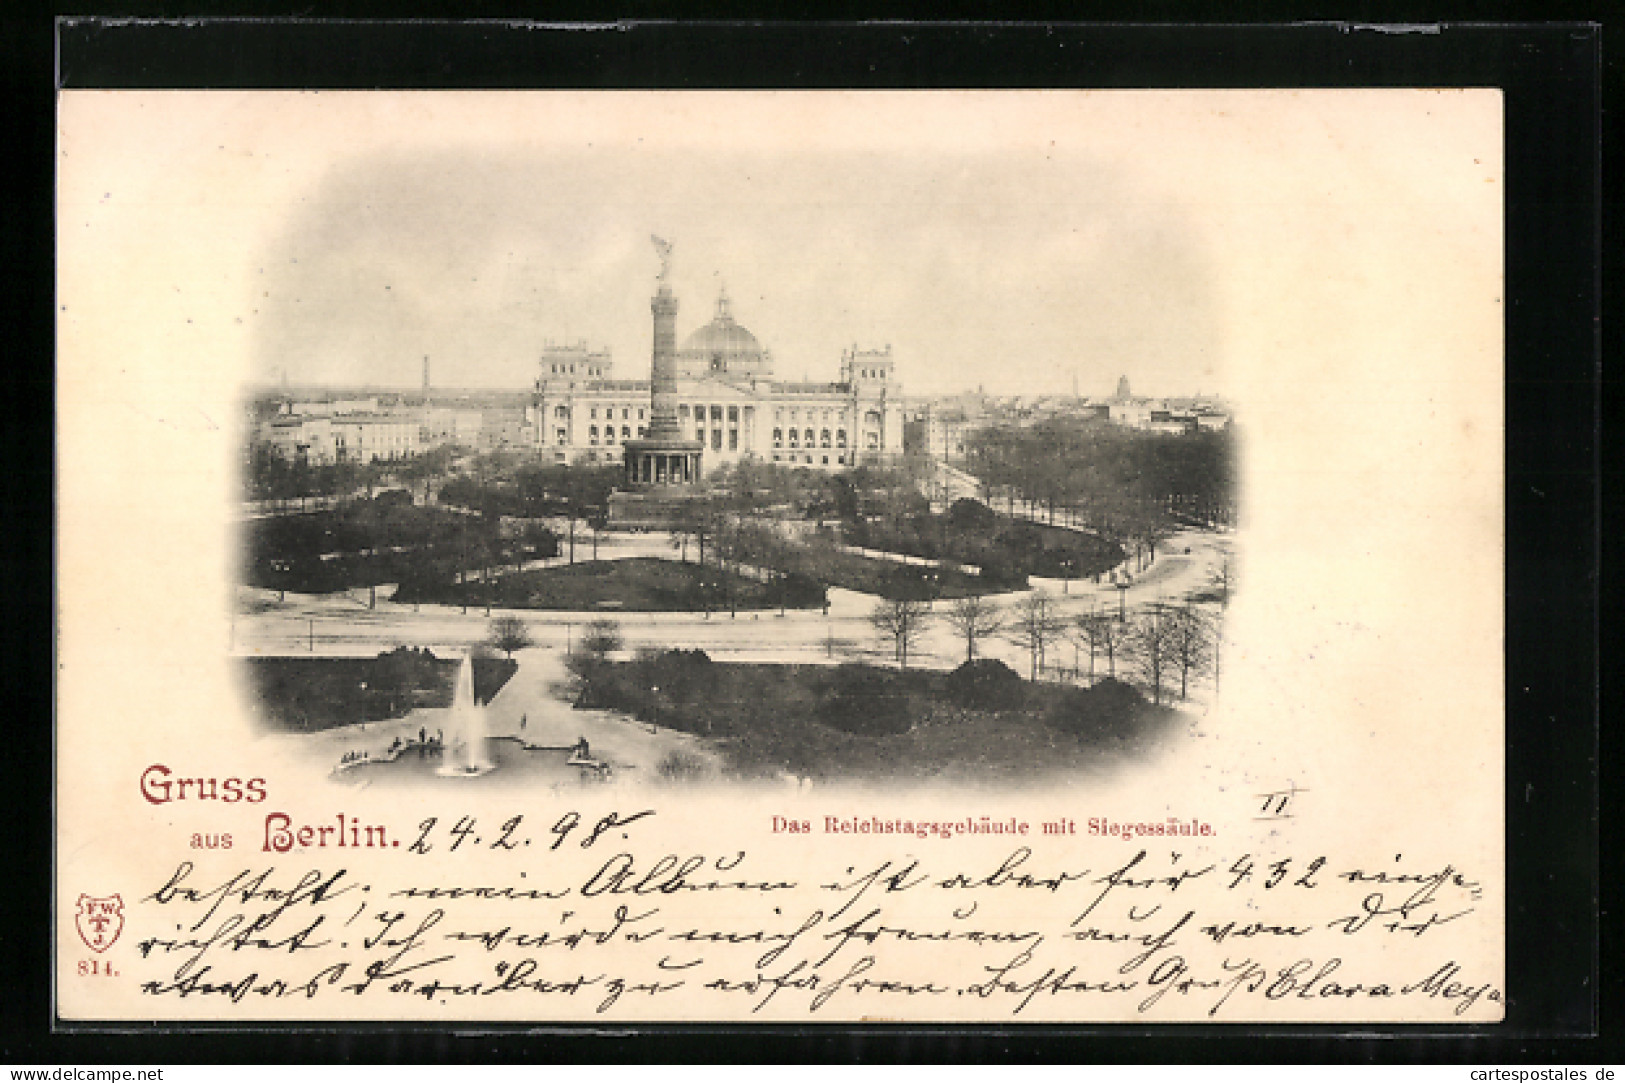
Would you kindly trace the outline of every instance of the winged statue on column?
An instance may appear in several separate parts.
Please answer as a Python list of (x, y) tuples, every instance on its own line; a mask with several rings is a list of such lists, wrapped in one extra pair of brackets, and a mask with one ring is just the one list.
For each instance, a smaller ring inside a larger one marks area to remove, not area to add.
[(661, 269), (656, 279), (663, 282), (667, 280), (670, 272), (672, 259), (672, 244), (657, 236), (651, 235), (651, 239), (661, 261)]

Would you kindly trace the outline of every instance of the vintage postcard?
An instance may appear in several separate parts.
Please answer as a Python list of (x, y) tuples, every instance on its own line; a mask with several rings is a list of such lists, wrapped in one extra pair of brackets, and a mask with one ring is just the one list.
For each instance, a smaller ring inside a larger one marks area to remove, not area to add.
[(64, 92), (59, 99), (55, 1006), (63, 1023), (250, 1021), (1213, 1023), (1495, 1023), (1504, 1017), (1502, 110), (1496, 90), (1283, 92)]

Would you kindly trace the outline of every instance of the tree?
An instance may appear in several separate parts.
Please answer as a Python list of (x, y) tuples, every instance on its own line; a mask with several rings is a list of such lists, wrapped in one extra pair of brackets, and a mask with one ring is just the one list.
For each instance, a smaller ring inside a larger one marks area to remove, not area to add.
[(1107, 648), (1109, 657), (1112, 652), (1107, 646), (1106, 627), (1114, 623), (1099, 613), (1094, 611), (1078, 616), (1075, 620), (1073, 632), (1076, 644), (1087, 647), (1089, 654), (1089, 682), (1093, 684), (1096, 671), (1096, 659), (1102, 648)]
[(917, 644), (931, 615), (923, 602), (906, 599), (880, 601), (870, 615), (870, 621), (882, 638), (891, 642), (901, 669), (906, 669), (910, 649)]
[(1160, 705), (1163, 683), (1170, 670), (1176, 666), (1174, 649), (1173, 620), (1171, 614), (1164, 606), (1158, 605), (1134, 621), (1126, 644), (1133, 659), (1139, 676), (1151, 687), (1153, 703)]
[(1148, 525), (1145, 532), (1145, 539), (1149, 554), (1149, 561), (1155, 561), (1158, 545), (1172, 537), (1176, 533), (1171, 524), (1165, 521), (1152, 520)]
[(435, 658), (428, 650), (420, 650), (402, 646), (388, 652), (380, 653), (367, 669), (367, 690), (385, 700), (388, 714), (393, 717), (404, 703), (410, 704), (413, 693), (419, 689), (433, 688), (435, 681)]
[(696, 536), (692, 525), (685, 521), (685, 515), (673, 516), (669, 529), (671, 547), (679, 550), (679, 561), (687, 564), (689, 540)]
[(1031, 679), (1036, 681), (1044, 662), (1046, 650), (1064, 633), (1066, 625), (1052, 598), (1041, 591), (1035, 591), (1018, 603), (1010, 621), (1008, 636), (1012, 642), (1029, 652), (1031, 667)]
[(519, 538), (520, 557), (521, 561), (527, 557), (548, 558), (557, 556), (559, 549), (557, 535), (545, 525), (538, 523), (527, 523), (521, 527)]
[(497, 618), (491, 622), (488, 641), (494, 649), (502, 650), (507, 657), (511, 658), (513, 652), (531, 646), (534, 642), (524, 621), (514, 616), (505, 616)]
[(712, 501), (705, 497), (696, 497), (682, 502), (670, 525), (674, 545), (681, 547), (681, 559), (687, 562), (687, 547), (691, 540), (695, 542), (698, 550), (698, 564), (705, 566), (707, 542), (715, 538), (720, 517)]
[(967, 651), (966, 662), (974, 661), (977, 641), (996, 635), (1004, 626), (1004, 613), (998, 604), (985, 596), (972, 595), (955, 600), (949, 608), (947, 619), (954, 632), (965, 641)]
[(376, 609), (376, 589), (379, 576), (378, 563), (379, 536), (382, 532), (384, 518), (380, 505), (369, 497), (366, 501), (361, 502), (355, 517), (363, 532), (365, 548), (364, 573), (368, 586), (368, 610)]
[(1220, 588), (1220, 606), (1227, 606), (1230, 593), (1234, 585), (1235, 575), (1230, 558), (1227, 554), (1223, 559), (1219, 569), (1215, 575), (1214, 584)]
[(1168, 647), (1172, 663), (1179, 672), (1181, 700), (1187, 697), (1189, 677), (1207, 672), (1213, 660), (1214, 627), (1211, 618), (1201, 610), (1191, 605), (1187, 604), (1167, 613), (1167, 629)]
[(1099, 628), (1100, 642), (1108, 661), (1108, 677), (1117, 677), (1115, 664), (1118, 657), (1126, 657), (1131, 653), (1132, 647), (1133, 629), (1131, 625), (1103, 614), (1104, 619)]
[(602, 661), (610, 653), (621, 649), (624, 643), (619, 624), (609, 620), (594, 620), (587, 625), (582, 640), (582, 648), (596, 660)]
[[(609, 494), (613, 489), (620, 472), (614, 468), (572, 466), (562, 469), (557, 482), (562, 494), (565, 514), (569, 523), (569, 563), (575, 563), (575, 543), (577, 523), (584, 520), (591, 523), (593, 517), (606, 509)], [(596, 557), (597, 533), (595, 528), (593, 539), (594, 549)]]
[(602, 533), (608, 526), (608, 507), (603, 505), (593, 507), (587, 517), (587, 522), (591, 530), (592, 554), (592, 559), (597, 562), (599, 555), (599, 541)]

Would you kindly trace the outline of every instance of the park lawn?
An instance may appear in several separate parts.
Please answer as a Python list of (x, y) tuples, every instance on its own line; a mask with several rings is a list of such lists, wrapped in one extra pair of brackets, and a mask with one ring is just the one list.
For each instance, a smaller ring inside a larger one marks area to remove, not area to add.
[(712, 663), (697, 652), (668, 652), (629, 662), (578, 662), (580, 706), (621, 709), (643, 720), (705, 737), (724, 754), (733, 773), (746, 778), (787, 773), (815, 779), (872, 780), (967, 779), (990, 783), (1030, 781), (1147, 753), (1166, 734), (1177, 713), (1151, 705), (1127, 686), (1114, 684), (1091, 690), (1029, 682), (1014, 676), (998, 707), (965, 705), (950, 692), (948, 674), (929, 671), (897, 671), (864, 665), (813, 666)]
[(1119, 565), (1126, 555), (1120, 546), (1093, 533), (998, 514), (979, 504), (975, 513), (918, 515), (898, 522), (879, 520), (849, 524), (846, 531), (848, 541), (862, 546), (931, 559), (944, 559), (981, 568), (984, 578), (1003, 581), (1005, 589), (1020, 589), (1028, 576), (1090, 578)]
[(794, 570), (831, 586), (893, 600), (949, 599), (1010, 591), (1026, 584), (1001, 583), (953, 569), (942, 569), (863, 556), (827, 547), (807, 547), (796, 551), (786, 561)]
[[(628, 612), (778, 609), (783, 591), (785, 608), (821, 608), (825, 602), (823, 592), (810, 584), (764, 582), (727, 570), (652, 557), (641, 557), (610, 561), (594, 561), (499, 575), (494, 581), (494, 594), (484, 582), (467, 583), (467, 600), (470, 605), (492, 604), (509, 609)], [(464, 600), (463, 587), (451, 580), (420, 591), (407, 600), (459, 604)]]
[(550, 530), (536, 530), (526, 537), (500, 538), (495, 521), (458, 514), (443, 508), (422, 507), (387, 498), (399, 493), (393, 490), (372, 501), (356, 496), (337, 508), (252, 520), (245, 526), (244, 582), (257, 588), (304, 593), (329, 593), (391, 582), (408, 583), (438, 574), (449, 578), (457, 567), (478, 568), (479, 560), (468, 548), (470, 541), (490, 547), (487, 562), (500, 566), (524, 560), (549, 557), (558, 553), (558, 539)]
[[(398, 650), (375, 657), (251, 657), (241, 660), (247, 671), (250, 692), (262, 721), (275, 730), (307, 732), (345, 725), (403, 717), (415, 707), (450, 707), (460, 658), (437, 658), (425, 653), (417, 671), (404, 673), (389, 663), (404, 656)], [(489, 702), (518, 668), (512, 659), (477, 657), (473, 663), (474, 692), (477, 702)]]

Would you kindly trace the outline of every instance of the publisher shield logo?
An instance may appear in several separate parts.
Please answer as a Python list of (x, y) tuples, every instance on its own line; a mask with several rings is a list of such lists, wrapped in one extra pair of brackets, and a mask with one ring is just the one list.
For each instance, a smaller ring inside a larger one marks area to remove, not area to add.
[(124, 919), (121, 895), (99, 898), (81, 894), (77, 901), (76, 922), (77, 931), (86, 945), (96, 952), (103, 952), (116, 941), (122, 930)]

